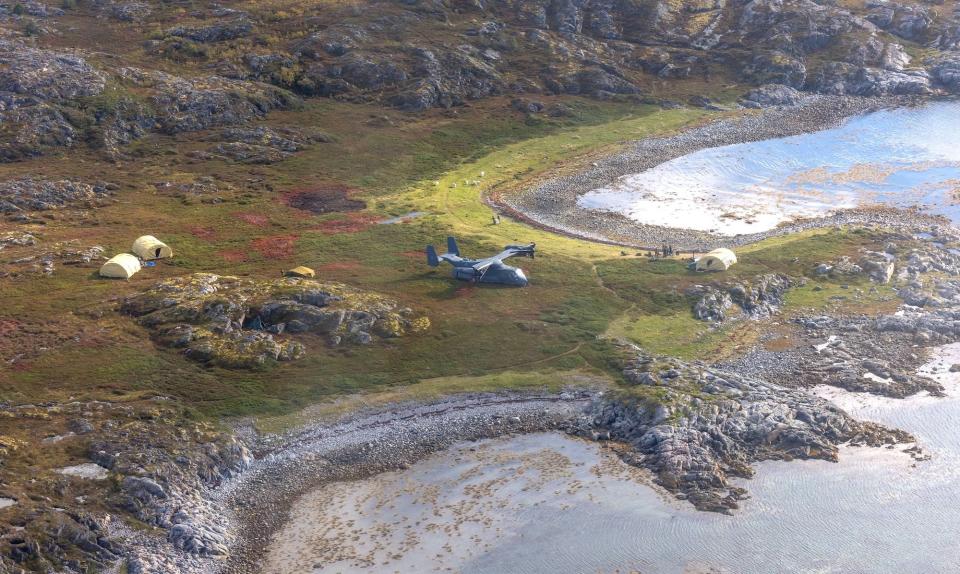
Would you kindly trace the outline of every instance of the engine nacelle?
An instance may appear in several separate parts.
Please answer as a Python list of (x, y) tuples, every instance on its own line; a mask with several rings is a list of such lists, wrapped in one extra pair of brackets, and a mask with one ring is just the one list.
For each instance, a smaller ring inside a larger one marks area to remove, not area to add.
[(453, 269), (453, 277), (459, 280), (470, 281), (475, 280), (478, 276), (476, 270), (471, 267), (459, 267)]

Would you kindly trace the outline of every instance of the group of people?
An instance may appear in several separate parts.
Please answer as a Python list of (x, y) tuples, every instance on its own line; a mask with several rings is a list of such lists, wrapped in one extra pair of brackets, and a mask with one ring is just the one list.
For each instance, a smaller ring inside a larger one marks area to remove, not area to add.
[(668, 244), (663, 244), (660, 248), (655, 248), (652, 252), (648, 250), (647, 255), (649, 257), (661, 258), (659, 257), (671, 257), (675, 255), (680, 255), (680, 250), (675, 250), (674, 246)]

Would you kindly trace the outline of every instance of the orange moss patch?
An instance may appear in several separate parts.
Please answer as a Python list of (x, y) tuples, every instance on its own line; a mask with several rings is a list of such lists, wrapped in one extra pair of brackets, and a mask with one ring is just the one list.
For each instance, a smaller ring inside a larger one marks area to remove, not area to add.
[(252, 248), (267, 258), (290, 258), (293, 254), (295, 243), (299, 236), (294, 234), (280, 235), (259, 238), (251, 241)]
[(315, 230), (325, 234), (352, 233), (356, 233), (364, 230), (375, 224), (380, 218), (374, 214), (354, 213), (340, 219), (325, 221), (319, 224)]
[(265, 215), (253, 213), (243, 213), (241, 212), (232, 214), (237, 218), (251, 225), (262, 227), (266, 226), (269, 222), (268, 218)]

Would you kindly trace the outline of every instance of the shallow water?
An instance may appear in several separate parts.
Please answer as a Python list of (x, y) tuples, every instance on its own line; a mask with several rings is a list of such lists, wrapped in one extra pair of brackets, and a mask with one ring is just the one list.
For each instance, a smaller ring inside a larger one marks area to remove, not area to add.
[(727, 235), (761, 232), (796, 218), (825, 215), (837, 209), (873, 204), (918, 206), (960, 222), (960, 209), (954, 196), (960, 193), (960, 102), (939, 102), (916, 108), (888, 110), (853, 118), (838, 128), (790, 137), (707, 149), (677, 158), (642, 173), (625, 176), (609, 187), (592, 191), (579, 198), (582, 207), (620, 212), (641, 223), (673, 227), (682, 220), (683, 227)]
[(439, 454), (408, 469), (357, 482), (330, 485), (307, 495), (295, 507), (293, 521), (272, 545), (267, 572), (382, 572), (549, 573), (640, 572), (653, 573), (724, 572), (743, 574), (779, 572), (866, 573), (960, 572), (960, 508), (956, 498), (960, 491), (960, 373), (948, 373), (949, 365), (960, 362), (960, 345), (950, 345), (924, 369), (947, 386), (948, 398), (921, 397), (900, 401), (823, 388), (818, 391), (857, 416), (915, 432), (932, 460), (917, 463), (898, 450), (843, 447), (840, 462), (806, 461), (761, 463), (754, 478), (743, 483), (753, 495), (733, 517), (697, 512), (650, 486), (647, 474), (624, 465), (600, 445), (553, 434), (539, 434), (472, 444)]

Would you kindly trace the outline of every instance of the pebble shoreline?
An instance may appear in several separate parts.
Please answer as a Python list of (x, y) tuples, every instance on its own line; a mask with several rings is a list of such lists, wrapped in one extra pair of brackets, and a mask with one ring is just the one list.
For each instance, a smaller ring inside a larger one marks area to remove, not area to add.
[(299, 496), (327, 482), (361, 479), (391, 470), (403, 469), (428, 455), (448, 448), (457, 443), (518, 434), (564, 429), (576, 421), (598, 395), (597, 391), (577, 390), (554, 394), (501, 393), (497, 394), (465, 394), (423, 404), (414, 403), (387, 406), (377, 410), (353, 414), (335, 423), (315, 423), (293, 433), (256, 440), (254, 447), (258, 460), (237, 478), (208, 494), (208, 501), (222, 512), (216, 519), (222, 529), (234, 533), (230, 556), (225, 562), (215, 558), (183, 557), (171, 561), (177, 572), (193, 574), (251, 574), (259, 571), (258, 563), (271, 543), (272, 536), (286, 521), (289, 508)]
[(518, 193), (489, 199), (496, 207), (519, 219), (537, 226), (575, 237), (619, 245), (636, 249), (651, 249), (666, 244), (672, 245), (675, 250), (704, 252), (720, 246), (733, 247), (754, 243), (767, 238), (811, 229), (844, 225), (884, 226), (905, 223), (905, 218), (918, 225), (944, 222), (942, 218), (926, 215), (917, 211), (882, 207), (873, 207), (839, 211), (828, 216), (794, 221), (764, 232), (726, 237), (699, 231), (641, 224), (617, 213), (580, 208), (577, 199), (591, 190), (606, 186), (620, 177), (645, 171), (670, 160), (704, 149), (796, 135), (836, 127), (849, 117), (886, 108), (916, 105), (928, 100), (912, 98), (874, 98), (810, 95), (796, 106), (764, 109), (759, 113), (718, 120), (665, 137), (651, 138), (633, 142), (621, 151), (597, 160), (587, 168), (571, 175), (555, 178)]

